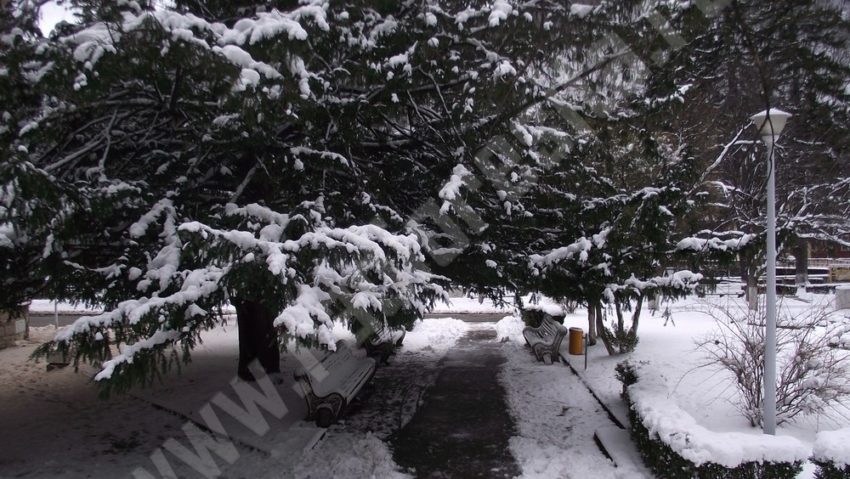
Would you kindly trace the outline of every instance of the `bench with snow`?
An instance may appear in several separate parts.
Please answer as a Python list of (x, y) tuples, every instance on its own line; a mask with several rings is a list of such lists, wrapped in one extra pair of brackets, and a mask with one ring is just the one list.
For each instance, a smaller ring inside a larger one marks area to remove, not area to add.
[(402, 345), (406, 333), (404, 330), (396, 331), (391, 330), (385, 327), (382, 330), (374, 332), (363, 341), (362, 346), (366, 351), (368, 356), (377, 358), (380, 363), (387, 364), (389, 356), (394, 355), (396, 349)]
[(323, 357), (308, 367), (300, 367), (295, 373), (295, 380), (300, 386), (308, 406), (308, 419), (314, 419), (318, 427), (328, 427), (340, 417), (346, 408), (372, 377), (376, 368), (376, 362), (373, 358), (356, 356), (353, 352), (344, 342), (340, 341), (336, 346), (336, 350), (326, 352)]
[(523, 335), (528, 345), (532, 350), (538, 361), (542, 361), (548, 365), (559, 358), (559, 349), (562, 341), (567, 333), (567, 329), (549, 316), (547, 316), (542, 321), (540, 326), (536, 328), (530, 326), (523, 329)]

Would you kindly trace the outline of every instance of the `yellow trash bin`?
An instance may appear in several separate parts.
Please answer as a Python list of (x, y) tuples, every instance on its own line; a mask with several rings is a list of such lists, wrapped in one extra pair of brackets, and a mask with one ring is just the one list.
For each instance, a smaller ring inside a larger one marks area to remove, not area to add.
[(584, 352), (584, 340), (583, 338), (584, 334), (582, 329), (577, 327), (571, 327), (569, 330), (569, 355), (582, 355)]

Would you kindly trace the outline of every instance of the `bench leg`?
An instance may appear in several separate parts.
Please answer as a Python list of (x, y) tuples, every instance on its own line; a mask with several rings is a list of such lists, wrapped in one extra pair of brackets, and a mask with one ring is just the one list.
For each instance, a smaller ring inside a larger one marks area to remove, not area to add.
[(331, 426), (336, 420), (336, 416), (333, 411), (331, 407), (327, 406), (320, 406), (315, 413), (315, 421), (317, 426), (321, 428), (327, 428)]
[(544, 352), (542, 358), (543, 356), (543, 360), (544, 364), (549, 365), (551, 365), (553, 361), (552, 360), (551, 354), (548, 352)]

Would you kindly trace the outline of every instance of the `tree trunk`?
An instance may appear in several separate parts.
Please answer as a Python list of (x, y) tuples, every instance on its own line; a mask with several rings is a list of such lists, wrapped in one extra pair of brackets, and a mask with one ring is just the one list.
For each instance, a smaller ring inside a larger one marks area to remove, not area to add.
[(754, 311), (758, 311), (758, 287), (757, 282), (753, 281), (747, 284), (747, 290), (746, 296), (749, 310)]
[(739, 254), (738, 261), (739, 270), (741, 281), (744, 285), (749, 285), (749, 268), (747, 259), (743, 255)]
[(808, 272), (809, 254), (807, 240), (800, 238), (798, 238), (794, 253), (795, 257), (795, 281), (798, 292), (805, 292), (805, 289), (808, 282)]
[(280, 359), (279, 338), (273, 324), (275, 315), (260, 303), (248, 300), (234, 299), (232, 304), (236, 307), (239, 343), (238, 377), (249, 382), (256, 379), (249, 369), (249, 365), (256, 360), (267, 374), (280, 373)]
[(595, 308), (593, 304), (589, 303), (588, 306), (588, 346), (594, 346), (597, 342), (597, 334)]
[(637, 297), (635, 308), (632, 315), (632, 323), (628, 332), (629, 346), (630, 350), (625, 352), (630, 352), (634, 350), (636, 345), (637, 337), (637, 332), (639, 324), (643, 301), (645, 296), (641, 295)]
[(601, 303), (596, 303), (594, 307), (598, 334), (600, 338), (605, 346), (607, 351), (610, 356), (615, 356), (617, 353), (613, 345), (613, 342), (609, 332), (605, 327), (601, 307)]

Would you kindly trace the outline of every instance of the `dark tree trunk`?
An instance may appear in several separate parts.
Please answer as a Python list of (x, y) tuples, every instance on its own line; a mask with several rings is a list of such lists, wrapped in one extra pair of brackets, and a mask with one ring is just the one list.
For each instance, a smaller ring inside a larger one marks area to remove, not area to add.
[(795, 265), (796, 281), (795, 281), (797, 288), (804, 288), (808, 282), (808, 272), (809, 254), (807, 241), (805, 239), (799, 238), (796, 245), (794, 254), (795, 256)]
[(280, 373), (280, 354), (278, 334), (273, 325), (275, 315), (260, 303), (248, 300), (234, 299), (232, 304), (236, 307), (239, 343), (238, 377), (249, 382), (255, 380), (254, 376), (248, 367), (253, 361), (257, 360), (267, 374)]
[(748, 261), (743, 255), (739, 255), (738, 263), (741, 282), (746, 285), (750, 284), (749, 283), (749, 272)]

